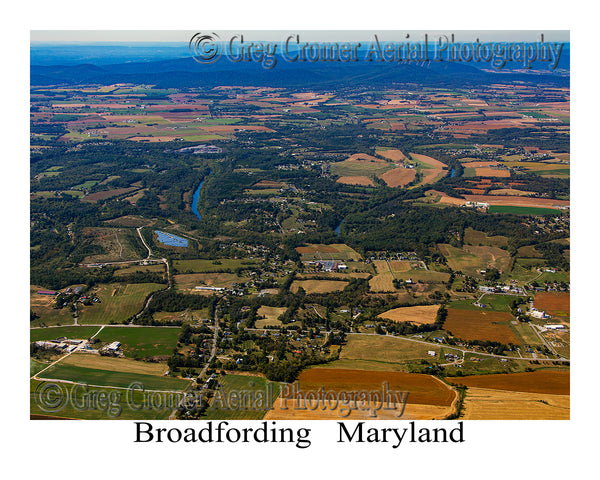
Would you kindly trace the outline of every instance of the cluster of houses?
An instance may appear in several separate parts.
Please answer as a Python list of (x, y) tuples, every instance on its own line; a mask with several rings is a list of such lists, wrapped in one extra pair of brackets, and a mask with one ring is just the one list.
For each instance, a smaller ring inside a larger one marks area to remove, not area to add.
[(325, 272), (344, 271), (348, 268), (346, 264), (331, 260), (332, 261), (326, 260), (320, 260), (316, 261), (309, 261), (305, 263), (309, 266), (319, 269)]
[(550, 317), (551, 316), (544, 312), (546, 311), (539, 310), (533, 307), (529, 310), (528, 315), (534, 318), (541, 319), (549, 319)]
[(69, 339), (65, 337), (59, 337), (54, 340), (46, 340), (36, 341), (35, 345), (43, 349), (59, 351), (63, 353), (70, 353), (76, 350), (81, 353), (104, 354), (116, 356), (122, 356), (122, 352), (120, 348), (121, 343), (117, 341), (105, 345), (99, 350), (92, 349), (87, 340), (79, 339)]
[(65, 353), (70, 353), (79, 348), (86, 341), (82, 340), (72, 340), (62, 337), (56, 340), (42, 341), (36, 341), (35, 345), (41, 348), (49, 350), (57, 350), (61, 351)]
[(464, 206), (468, 208), (475, 208), (488, 209), (489, 207), (489, 203), (483, 202), (471, 201), (467, 201)]
[(479, 286), (479, 291), (483, 293), (491, 294), (495, 294), (502, 293), (507, 294), (526, 295), (525, 290), (521, 287), (514, 284), (509, 285), (484, 286)]
[(179, 153), (205, 154), (218, 154), (222, 153), (222, 148), (214, 145), (209, 145), (204, 144), (182, 148), (176, 151)]

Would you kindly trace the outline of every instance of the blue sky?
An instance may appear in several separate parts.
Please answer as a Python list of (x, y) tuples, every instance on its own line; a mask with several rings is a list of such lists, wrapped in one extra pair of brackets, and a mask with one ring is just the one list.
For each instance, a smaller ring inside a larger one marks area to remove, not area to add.
[[(222, 40), (226, 40), (235, 34), (242, 33), (249, 35), (252, 40), (280, 41), (290, 34), (299, 34), (304, 41), (352, 41), (371, 40), (376, 33), (382, 40), (405, 40), (406, 33), (410, 35), (409, 40), (418, 41), (423, 39), (426, 32), (430, 38), (436, 38), (440, 35), (448, 35), (455, 33), (457, 42), (475, 41), (478, 37), (480, 41), (494, 41), (509, 42), (518, 41), (535, 42), (540, 40), (540, 34), (544, 33), (545, 41), (562, 42), (569, 42), (569, 31), (565, 30), (409, 30), (331, 30), (327, 31), (307, 30), (215, 30), (204, 29), (200, 31), (217, 33)], [(142, 42), (188, 42), (192, 35), (198, 32), (189, 30), (31, 30), (30, 35), (31, 42), (72, 43), (108, 43), (121, 42), (125, 43)]]

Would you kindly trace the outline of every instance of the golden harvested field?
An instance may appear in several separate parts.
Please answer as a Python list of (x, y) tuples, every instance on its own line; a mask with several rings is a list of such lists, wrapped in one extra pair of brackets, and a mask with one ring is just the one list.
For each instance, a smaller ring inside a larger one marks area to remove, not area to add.
[(290, 291), (294, 293), (301, 287), (309, 294), (316, 293), (316, 294), (342, 291), (348, 284), (348, 282), (335, 280), (295, 280), (290, 287)]
[(551, 315), (556, 316), (570, 316), (570, 292), (540, 292), (535, 296), (534, 303), (535, 308), (545, 311)]
[(507, 165), (511, 167), (521, 167), (531, 171), (542, 170), (556, 170), (569, 169), (571, 164), (544, 162), (522, 162), (516, 161), (510, 162), (503, 162)]
[(441, 178), (445, 174), (445, 170), (440, 168), (432, 168), (430, 169), (424, 169), (422, 172), (423, 177), (420, 184), (423, 185), (433, 183)]
[(296, 247), (296, 251), (301, 254), (314, 254), (318, 252), (327, 253), (337, 253), (337, 249), (334, 247), (326, 245), (310, 245), (308, 246)]
[(378, 274), (391, 272), (390, 271), (387, 261), (383, 260), (375, 260), (372, 262)]
[(388, 272), (381, 273), (375, 276), (369, 280), (369, 284), (371, 292), (392, 292), (396, 290), (393, 284), (394, 277), (392, 273), (388, 269)]
[(262, 328), (269, 325), (281, 326), (281, 321), (277, 319), (280, 315), (284, 314), (287, 309), (286, 307), (272, 307), (262, 305), (257, 312), (258, 318), (255, 325), (256, 328)]
[(442, 168), (447, 168), (447, 165), (431, 157), (425, 155), (413, 153), (411, 151), (410, 156), (414, 159), (427, 164), (435, 168), (444, 169)]
[(403, 167), (399, 167), (388, 171), (378, 177), (385, 181), (388, 186), (393, 187), (402, 187), (406, 185), (414, 180), (416, 175), (416, 169), (408, 169)]
[(376, 153), (390, 160), (395, 161), (402, 161), (406, 159), (406, 157), (403, 153), (402, 151), (395, 149), (390, 149), (388, 150), (376, 150)]
[(247, 277), (239, 277), (238, 275), (229, 273), (200, 273), (196, 274), (180, 274), (172, 276), (179, 290), (194, 290), (196, 286), (225, 287), (230, 287), (234, 283), (242, 283), (247, 281)]
[(464, 412), (460, 418), (470, 420), (568, 420), (570, 416), (570, 395), (560, 395), (518, 392), (510, 392), (503, 390), (486, 389), (474, 387), (467, 390), (464, 402)]
[(524, 191), (510, 188), (511, 189), (500, 189), (490, 190), (489, 194), (492, 195), (499, 195), (520, 196), (530, 196), (531, 192)]
[[(471, 162), (466, 162), (461, 165), (465, 168), (471, 168), (469, 167), (476, 168), (487, 167), (495, 165), (499, 164), (497, 163), (499, 162), (487, 161), (469, 161)], [(466, 159), (462, 159), (461, 161), (465, 160)]]
[(411, 265), (410, 261), (404, 260), (393, 260), (389, 262), (389, 266), (390, 266), (392, 271), (397, 272), (405, 272), (411, 270)]
[(505, 344), (511, 343), (517, 345), (521, 345), (521, 341), (510, 328), (509, 324), (512, 317), (508, 312), (493, 312), (474, 310), (470, 310), (448, 309), (448, 315), (444, 325), (444, 329), (452, 333), (452, 335), (463, 340), (495, 341)]
[(376, 412), (376, 417), (372, 416), (369, 410), (353, 409), (348, 413), (349, 409), (340, 402), (336, 408), (332, 408), (326, 403), (326, 409), (317, 408), (313, 410), (309, 409), (310, 402), (305, 405), (301, 401), (291, 400), (284, 401), (280, 396), (274, 403), (273, 409), (269, 410), (263, 419), (268, 420), (382, 420), (434, 420), (447, 418), (454, 410), (454, 406), (443, 406), (411, 403), (410, 393), (403, 411), (401, 403), (390, 403), (389, 410), (386, 405), (382, 408), (380, 402), (374, 402), (375, 408), (380, 408)]
[(446, 377), (449, 382), (472, 387), (501, 390), (506, 390), (514, 392), (523, 392), (562, 395), (570, 395), (570, 371), (546, 370), (538, 370), (533, 372), (528, 372), (504, 374), (480, 375), (461, 377)]
[(510, 170), (506, 169), (487, 167), (479, 167), (475, 169), (475, 175), (481, 177), (510, 177)]
[[(439, 353), (441, 347), (421, 343), (398, 337), (380, 335), (358, 334), (349, 334), (347, 337), (347, 342), (342, 348), (339, 359), (347, 361), (353, 360), (360, 361), (374, 361), (383, 364), (395, 364), (400, 365), (409, 361), (433, 358), (428, 355), (428, 351), (435, 351)], [(458, 351), (446, 346), (443, 348), (446, 353), (450, 352), (459, 353)]]
[(361, 258), (360, 254), (346, 244), (332, 244), (328, 245), (320, 244), (311, 244), (309, 245), (300, 247), (296, 247), (296, 251), (301, 254), (312, 257), (316, 259), (329, 260), (359, 261)]
[(106, 357), (98, 355), (75, 353), (65, 358), (61, 363), (65, 365), (72, 365), (80, 367), (90, 368), (120, 372), (125, 372), (141, 374), (158, 375), (162, 376), (168, 369), (166, 364), (138, 361), (126, 358), (110, 357)]
[(428, 305), (424, 306), (402, 307), (389, 310), (378, 315), (377, 317), (391, 320), (395, 322), (410, 322), (418, 324), (434, 324), (439, 305)]
[(365, 176), (344, 176), (337, 179), (337, 182), (345, 184), (354, 185), (367, 186), (374, 187), (373, 181), (369, 178)]
[(41, 295), (37, 294), (37, 291), (46, 290), (45, 288), (31, 284), (30, 289), (30, 307), (50, 307), (54, 302), (56, 295)]

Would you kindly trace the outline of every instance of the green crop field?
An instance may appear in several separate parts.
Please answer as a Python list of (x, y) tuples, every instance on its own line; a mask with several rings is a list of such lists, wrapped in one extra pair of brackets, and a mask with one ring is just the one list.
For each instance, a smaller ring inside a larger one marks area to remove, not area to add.
[(78, 185), (72, 187), (72, 190), (81, 190), (88, 189), (94, 186), (100, 182), (96, 180), (88, 180), (90, 181), (85, 181), (85, 182)]
[[(267, 412), (271, 403), (279, 396), (280, 390), (280, 385), (257, 376), (237, 375), (230, 375), (228, 374), (220, 379), (222, 389), (218, 388), (211, 402), (211, 406), (207, 409), (205, 418), (211, 420), (231, 419), (232, 420), (257, 420), (262, 419)], [(233, 409), (233, 405), (229, 403), (230, 395), (233, 392), (245, 399), (245, 404), (248, 408), (239, 408)]]
[(469, 227), (464, 230), (464, 243), (477, 246), (477, 245), (494, 246), (499, 247), (506, 246), (508, 242), (508, 238), (504, 236), (496, 235), (498, 236), (488, 236), (483, 232), (478, 231)]
[(564, 271), (557, 271), (556, 273), (549, 272), (545, 272), (536, 280), (540, 285), (544, 282), (570, 282), (570, 272)]
[(481, 267), (482, 263), (480, 258), (476, 255), (467, 252), (459, 248), (454, 247), (448, 244), (440, 244), (438, 246), (442, 254), (446, 257), (448, 264), (453, 270), (462, 271), (469, 269), (473, 269)]
[(66, 337), (70, 339), (88, 339), (98, 331), (100, 327), (72, 326), (65, 326), (67, 327), (41, 328), (30, 329), (30, 341), (33, 342), (43, 340), (54, 340), (60, 337)]
[(560, 215), (563, 213), (559, 210), (550, 208), (530, 207), (513, 206), (501, 205), (492, 205), (488, 208), (490, 213), (509, 213), (521, 215)]
[(312, 366), (309, 368), (343, 369), (377, 371), (396, 371), (403, 372), (407, 371), (407, 367), (403, 364), (399, 363), (393, 363), (371, 360), (341, 359), (339, 359), (325, 364)]
[(530, 360), (523, 360), (516, 358), (511, 358), (504, 362), (500, 359), (476, 354), (467, 353), (463, 365), (459, 368), (452, 366), (445, 367), (445, 375), (449, 376), (458, 375), (494, 374), (505, 373), (516, 373), (525, 372), (526, 368), (540, 369), (539, 365), (531, 364)]
[(525, 298), (511, 295), (497, 294), (487, 294), (482, 296), (481, 302), (487, 306), (483, 308), (474, 305), (475, 299), (469, 300), (463, 300), (453, 301), (448, 304), (449, 308), (464, 310), (489, 311), (510, 312), (510, 303), (516, 299), (521, 298), (521, 299)]
[(163, 274), (166, 273), (166, 268), (164, 264), (158, 264), (156, 265), (136, 265), (123, 268), (116, 270), (114, 275), (117, 277), (129, 275), (138, 272), (151, 272)]
[[(161, 393), (146, 393), (136, 390), (128, 394), (126, 390), (113, 388), (93, 387), (86, 388), (81, 386), (70, 384), (59, 384), (60, 391), (65, 395), (64, 405), (56, 411), (50, 411), (44, 410), (40, 400), (40, 394), (46, 382), (30, 380), (30, 414), (57, 417), (61, 418), (110, 420), (111, 419), (134, 420), (166, 420), (173, 411), (172, 405), (176, 405), (178, 396), (167, 392)], [(93, 401), (94, 396), (98, 398), (103, 397), (106, 402)]]
[(142, 283), (138, 284), (118, 284), (100, 285), (92, 292), (100, 299), (100, 303), (95, 303), (90, 306), (79, 307), (79, 323), (84, 324), (101, 324), (120, 323), (134, 315), (142, 309), (145, 299), (151, 292), (165, 288), (165, 285), (153, 283)]
[(121, 342), (121, 347), (126, 357), (139, 358), (143, 358), (162, 355), (170, 355), (175, 347), (180, 332), (180, 328), (170, 327), (154, 327), (150, 326), (138, 327), (116, 327), (106, 326), (98, 335), (102, 342), (109, 343), (116, 341)]
[(184, 389), (190, 384), (189, 380), (160, 376), (136, 373), (120, 372), (112, 370), (105, 370), (68, 365), (61, 363), (57, 363), (42, 374), (42, 378), (49, 379), (64, 380), (84, 384), (112, 387), (117, 387), (128, 388), (131, 384), (135, 382), (141, 385), (147, 390), (160, 390), (179, 391)]
[(45, 363), (37, 360), (33, 358), (30, 358), (30, 376), (32, 376), (45, 369), (52, 362)]
[(210, 260), (196, 259), (194, 260), (174, 260), (173, 265), (177, 272), (182, 273), (203, 273), (227, 271), (233, 272), (237, 269), (251, 268), (259, 263), (259, 260), (243, 259), (226, 259)]
[(511, 324), (511, 329), (516, 332), (518, 336), (522, 339), (524, 345), (529, 345), (534, 346), (541, 345), (542, 343), (539, 338), (534, 332), (529, 324), (525, 322), (519, 322), (516, 324)]
[(541, 176), (548, 175), (563, 177), (569, 177), (570, 175), (570, 169), (568, 168), (561, 168), (559, 169), (537, 170), (532, 171), (536, 174)]

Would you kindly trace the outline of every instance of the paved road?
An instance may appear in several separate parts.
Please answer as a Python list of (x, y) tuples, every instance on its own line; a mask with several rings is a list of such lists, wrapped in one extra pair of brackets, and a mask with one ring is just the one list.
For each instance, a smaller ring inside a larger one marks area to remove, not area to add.
[[(120, 248), (119, 254), (119, 258), (122, 258), (122, 253), (123, 249), (122, 245), (119, 240), (118, 236), (118, 232), (115, 232), (115, 234), (116, 240)], [(120, 230), (121, 229), (117, 230), (120, 231)]]
[[(54, 365), (65, 359), (73, 353), (79, 350), (88, 343), (88, 340), (84, 340), (76, 349), (70, 352), (65, 355), (61, 355), (61, 357), (47, 366), (47, 367), (30, 377), (30, 379), (41, 380), (47, 380), (49, 379), (40, 378), (39, 375)], [(104, 327), (103, 325), (90, 339), (95, 337)], [(69, 382), (72, 383), (78, 383), (76, 382)]]
[(177, 407), (171, 414), (168, 419), (173, 421), (176, 417), (177, 410), (182, 404), (185, 400), (187, 393), (194, 388), (206, 373), (212, 361), (216, 355), (217, 342), (219, 329), (218, 312), (219, 303), (226, 297), (222, 296), (215, 308), (214, 319), (214, 326), (212, 327), (214, 331), (213, 338), (213, 342), (210, 356), (203, 368), (184, 393), (184, 397)]
[(151, 255), (152, 257), (152, 252), (150, 248), (146, 243), (141, 233), (141, 228), (143, 227), (138, 227), (136, 230), (142, 242), (148, 251), (148, 254), (147, 259), (150, 259)]

